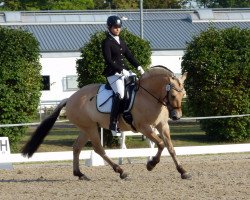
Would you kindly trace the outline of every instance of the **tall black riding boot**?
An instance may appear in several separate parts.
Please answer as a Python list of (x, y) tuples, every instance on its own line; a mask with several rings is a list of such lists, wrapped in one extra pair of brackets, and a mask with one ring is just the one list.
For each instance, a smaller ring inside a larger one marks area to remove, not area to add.
[(109, 129), (112, 131), (118, 132), (117, 128), (117, 124), (119, 112), (119, 108), (121, 100), (119, 92), (118, 94), (117, 92), (114, 96), (112, 104), (112, 107), (110, 115), (110, 122)]

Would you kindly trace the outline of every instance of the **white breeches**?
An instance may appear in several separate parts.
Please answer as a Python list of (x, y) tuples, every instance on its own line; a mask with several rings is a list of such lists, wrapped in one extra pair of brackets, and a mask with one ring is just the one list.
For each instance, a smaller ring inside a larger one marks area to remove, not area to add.
[[(123, 99), (125, 94), (125, 80), (126, 76), (125, 76), (122, 74), (117, 73), (111, 76), (107, 77), (107, 79), (111, 87), (114, 92), (114, 93), (118, 93), (120, 94), (120, 98)], [(131, 71), (129, 71), (129, 76), (127, 76), (127, 77), (132, 76), (136, 76), (136, 74)]]
[(116, 73), (117, 74), (107, 77), (107, 79), (111, 87), (114, 92), (114, 93), (118, 93), (120, 94), (120, 98), (122, 99), (124, 98), (125, 88), (125, 80), (124, 82), (125, 77), (124, 75)]

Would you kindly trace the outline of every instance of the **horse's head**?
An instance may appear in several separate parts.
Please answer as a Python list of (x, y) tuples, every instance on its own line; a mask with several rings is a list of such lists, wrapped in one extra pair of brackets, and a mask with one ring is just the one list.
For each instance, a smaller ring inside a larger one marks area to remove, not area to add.
[(164, 91), (165, 89), (166, 94), (164, 98), (165, 103), (169, 111), (169, 117), (173, 120), (179, 120), (182, 115), (182, 107), (181, 109), (182, 99), (185, 94), (184, 85), (185, 78), (186, 80), (187, 73), (184, 73), (181, 77), (177, 78), (178, 77), (171, 77), (169, 83), (165, 86)]
[(188, 73), (184, 73), (181, 77), (175, 77), (173, 72), (171, 71), (167, 68), (163, 66), (159, 65), (160, 66), (155, 66), (150, 68), (146, 73), (144, 73), (139, 84), (141, 83), (140, 87), (157, 100), (163, 105), (165, 105), (168, 109), (169, 113), (169, 117), (174, 120), (179, 120), (182, 115), (182, 108), (181, 110), (182, 99), (185, 94), (184, 86), (184, 82), (186, 78), (187, 74)]

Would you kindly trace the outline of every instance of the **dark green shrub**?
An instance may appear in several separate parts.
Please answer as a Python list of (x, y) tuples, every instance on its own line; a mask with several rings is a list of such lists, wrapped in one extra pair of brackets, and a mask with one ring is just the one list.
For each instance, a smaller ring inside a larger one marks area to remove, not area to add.
[[(182, 67), (182, 71), (188, 71), (188, 76), (185, 83), (188, 96), (188, 105), (196, 116), (213, 116), (226, 115), (247, 114), (250, 110), (250, 52), (250, 29), (242, 30), (238, 28), (233, 28), (222, 30), (218, 30), (211, 28), (197, 36), (189, 43), (185, 54), (183, 58)], [(242, 141), (250, 136), (250, 117), (245, 117), (243, 118), (235, 118), (219, 119), (201, 120), (201, 126), (211, 138), (218, 140), (233, 141)]]
[[(81, 87), (88, 84), (95, 83), (102, 83), (106, 82), (106, 80), (102, 73), (105, 67), (104, 59), (102, 53), (102, 42), (106, 36), (105, 31), (101, 32), (97, 32), (93, 35), (91, 37), (90, 41), (82, 48), (81, 53), (81, 59), (77, 60), (77, 67), (76, 65), (78, 76), (78, 86)], [(123, 29), (120, 36), (127, 44), (132, 53), (144, 69), (150, 66), (151, 60), (151, 50), (149, 42), (143, 40), (137, 36), (134, 35), (127, 30)], [(135, 73), (137, 71), (129, 65), (128, 65)]]
[(192, 111), (188, 105), (187, 98), (183, 98), (182, 103), (182, 117), (190, 117), (194, 116), (194, 115)]
[[(36, 113), (39, 101), (40, 95), (41, 78), (40, 73), (41, 67), (39, 63), (39, 45), (35, 38), (29, 33), (23, 31), (4, 28), (0, 28), (0, 68), (1, 66), (0, 75), (0, 124), (12, 124), (28, 122), (34, 115)], [(0, 136), (4, 136), (9, 137), (12, 148), (15, 149), (15, 145), (21, 138), (26, 131), (26, 127), (11, 127), (9, 128), (0, 128)]]

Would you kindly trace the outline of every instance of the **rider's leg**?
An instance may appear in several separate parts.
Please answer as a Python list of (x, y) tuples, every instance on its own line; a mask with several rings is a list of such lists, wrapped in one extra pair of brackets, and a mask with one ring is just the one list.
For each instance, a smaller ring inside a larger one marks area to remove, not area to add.
[(118, 93), (116, 93), (113, 98), (112, 107), (110, 115), (110, 122), (109, 129), (114, 131), (118, 132), (117, 129), (117, 124), (119, 112), (120, 103), (121, 101), (120, 94)]
[(121, 101), (124, 97), (124, 76), (123, 76), (119, 74), (115, 74), (115, 75), (108, 77), (107, 78), (108, 81), (115, 94), (114, 98), (113, 99), (112, 107), (110, 117), (110, 124), (109, 129), (114, 131), (118, 132), (117, 129), (117, 124), (119, 112), (120, 104)]

